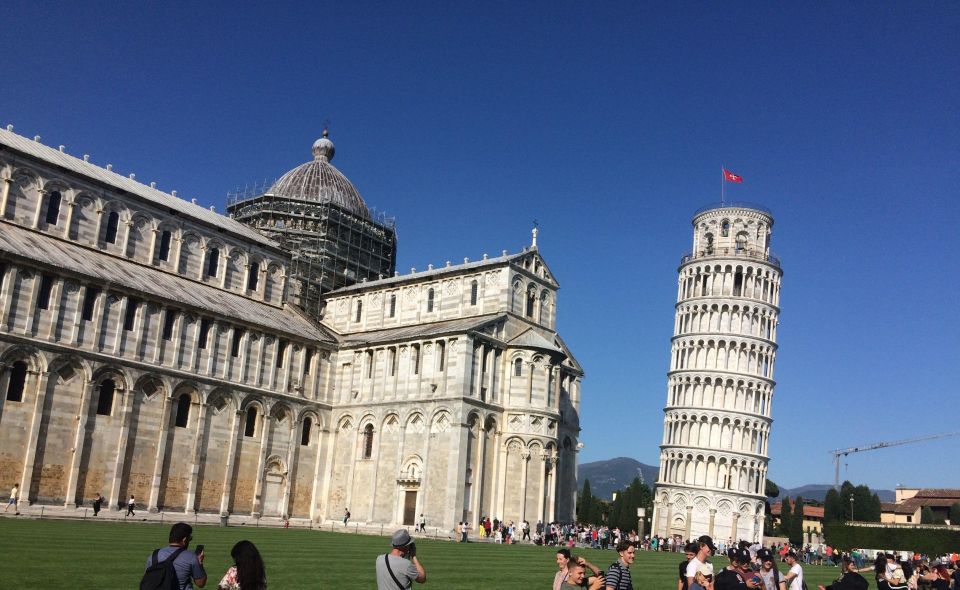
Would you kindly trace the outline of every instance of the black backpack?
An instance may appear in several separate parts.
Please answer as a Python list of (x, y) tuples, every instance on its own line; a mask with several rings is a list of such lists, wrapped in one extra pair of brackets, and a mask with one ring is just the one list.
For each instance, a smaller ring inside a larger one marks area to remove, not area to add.
[(158, 563), (158, 556), (160, 549), (154, 551), (151, 558), (151, 563), (145, 571), (140, 583), (140, 590), (181, 590), (181, 586), (177, 577), (173, 564), (175, 560), (186, 548), (179, 548), (166, 559)]

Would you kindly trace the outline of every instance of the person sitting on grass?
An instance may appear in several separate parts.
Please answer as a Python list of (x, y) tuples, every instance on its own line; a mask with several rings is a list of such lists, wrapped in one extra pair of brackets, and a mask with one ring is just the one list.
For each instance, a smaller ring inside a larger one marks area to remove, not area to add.
[(818, 590), (867, 590), (868, 586), (867, 580), (857, 572), (856, 563), (854, 559), (846, 557), (842, 559), (842, 566), (844, 573), (834, 582), (830, 586), (819, 585)]
[(267, 590), (266, 579), (264, 563), (255, 545), (251, 541), (243, 540), (234, 545), (231, 551), (231, 556), (234, 560), (234, 565), (229, 568), (218, 585), (218, 590)]

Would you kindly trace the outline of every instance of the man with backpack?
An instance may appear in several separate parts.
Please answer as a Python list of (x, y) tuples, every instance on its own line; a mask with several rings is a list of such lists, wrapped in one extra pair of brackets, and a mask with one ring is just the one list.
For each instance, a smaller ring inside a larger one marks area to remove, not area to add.
[(192, 590), (194, 586), (205, 587), (207, 575), (203, 567), (204, 553), (200, 545), (198, 554), (188, 549), (192, 537), (192, 526), (181, 522), (172, 526), (169, 536), (169, 545), (155, 550), (147, 560), (146, 567), (140, 586), (140, 590)]

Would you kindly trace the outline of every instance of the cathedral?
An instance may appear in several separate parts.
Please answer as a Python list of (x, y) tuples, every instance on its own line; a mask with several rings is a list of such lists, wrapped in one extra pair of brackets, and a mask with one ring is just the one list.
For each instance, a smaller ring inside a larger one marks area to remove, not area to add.
[(138, 506), (153, 511), (295, 518), (320, 523), (340, 520), (346, 511), (360, 524), (413, 525), (421, 513), (433, 527), (450, 528), (462, 520), (475, 525), (483, 516), (518, 521), (570, 521), (575, 509), (582, 369), (556, 331), (558, 283), (538, 249), (536, 229), (530, 247), (405, 274), (395, 273), (397, 240), (393, 221), (369, 209), (352, 183), (332, 164), (335, 148), (327, 133), (312, 146), (312, 158), (261, 191), (230, 198), (226, 216), (89, 161), (17, 134), (9, 126), (0, 138), (0, 483), (20, 485), (21, 503), (76, 508), (102, 493), (113, 510), (132, 496)]

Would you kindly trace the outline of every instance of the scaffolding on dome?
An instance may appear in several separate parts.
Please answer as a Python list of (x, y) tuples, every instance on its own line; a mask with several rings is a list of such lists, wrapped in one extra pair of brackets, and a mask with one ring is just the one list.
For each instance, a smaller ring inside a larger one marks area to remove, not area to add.
[(396, 231), (395, 218), (371, 209), (371, 219), (365, 219), (332, 203), (278, 196), (268, 191), (270, 186), (265, 182), (228, 194), (227, 211), (231, 217), (256, 229), (276, 241), (291, 254), (291, 261), (288, 300), (296, 304), (314, 318), (321, 319), (323, 310), (323, 295), (328, 292), (360, 282), (388, 277), (394, 275), (396, 260)]

